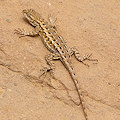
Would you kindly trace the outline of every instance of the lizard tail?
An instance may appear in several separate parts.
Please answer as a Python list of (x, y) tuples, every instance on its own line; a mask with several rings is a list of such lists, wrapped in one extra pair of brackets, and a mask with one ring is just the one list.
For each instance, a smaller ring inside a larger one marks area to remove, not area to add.
[(69, 70), (68, 70), (71, 76), (76, 89), (79, 97), (80, 102), (78, 103), (74, 102), (75, 104), (79, 106), (81, 104), (82, 109), (86, 120), (88, 120), (88, 118), (85, 105), (82, 93), (82, 91), (79, 85), (76, 75), (72, 66), (69, 66)]

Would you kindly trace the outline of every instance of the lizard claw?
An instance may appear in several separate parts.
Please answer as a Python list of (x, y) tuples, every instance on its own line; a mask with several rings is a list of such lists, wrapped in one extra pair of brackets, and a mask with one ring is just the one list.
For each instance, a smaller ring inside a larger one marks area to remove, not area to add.
[(88, 54), (90, 55), (87, 55), (85, 59), (91, 61), (99, 61), (97, 59), (89, 58), (93, 55), (92, 54)]
[(41, 76), (44, 76), (45, 79), (48, 69), (46, 68), (48, 67), (42, 67), (44, 68), (39, 70), (42, 71), (42, 74), (38, 77), (41, 78)]
[(15, 31), (14, 34), (16, 34), (20, 35), (19, 38), (27, 36), (26, 35), (26, 33), (24, 29), (22, 29), (19, 28), (14, 30)]
[(50, 67), (42, 67), (44, 68), (39, 70), (43, 72), (42, 73), (39, 77), (39, 78), (43, 76), (44, 76), (45, 79), (46, 76), (48, 71), (49, 73), (50, 71), (50, 76), (51, 74), (52, 78), (56, 78), (54, 76), (54, 72), (52, 68)]
[(96, 59), (89, 58), (93, 55), (92, 54), (88, 54), (88, 55), (83, 56), (80, 61), (81, 62), (88, 67), (89, 67), (89, 65), (83, 62), (86, 60), (93, 61), (97, 61), (98, 63), (98, 60)]
[(95, 61), (99, 61), (96, 59), (89, 58), (93, 55), (92, 54), (88, 54), (82, 57), (81, 62), (86, 61), (84, 60)]

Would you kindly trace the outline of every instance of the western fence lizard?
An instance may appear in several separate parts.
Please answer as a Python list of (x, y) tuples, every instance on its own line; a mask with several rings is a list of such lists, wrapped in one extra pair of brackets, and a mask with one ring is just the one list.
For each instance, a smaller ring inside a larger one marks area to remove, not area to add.
[(71, 57), (74, 53), (76, 59), (84, 64), (88, 66), (84, 61), (85, 60), (98, 61), (95, 59), (91, 59), (90, 56), (92, 55), (83, 56), (85, 57), (80, 57), (80, 55), (78, 51), (75, 47), (68, 49), (66, 43), (63, 38), (59, 35), (54, 26), (50, 25), (41, 17), (39, 13), (38, 13), (32, 9), (26, 9), (28, 10), (23, 10), (23, 13), (25, 17), (26, 17), (30, 24), (34, 26), (35, 27), (34, 31), (30, 32), (26, 32), (23, 28), (23, 30), (19, 28), (15, 30), (15, 34), (16, 33), (22, 36), (33, 36), (40, 35), (41, 38), (44, 44), (48, 49), (51, 53), (51, 54), (45, 56), (45, 58), (49, 67), (45, 72), (47, 72), (48, 69), (50, 71), (52, 76), (54, 77), (54, 73), (55, 67), (53, 60), (58, 59), (61, 61), (66, 68), (70, 74), (74, 83), (76, 89), (79, 97), (80, 102), (75, 104), (79, 105), (81, 104), (84, 115), (86, 120), (88, 120), (88, 116), (87, 115), (86, 110), (82, 93), (80, 86), (79, 86), (77, 78), (72, 65)]

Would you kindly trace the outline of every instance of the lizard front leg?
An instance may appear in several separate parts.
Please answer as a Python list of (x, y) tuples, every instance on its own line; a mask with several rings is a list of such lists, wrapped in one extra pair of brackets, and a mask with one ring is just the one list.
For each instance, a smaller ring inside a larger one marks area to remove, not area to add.
[(71, 57), (74, 53), (76, 59), (80, 62), (81, 62), (85, 65), (89, 67), (89, 65), (83, 62), (86, 60), (93, 61), (97, 61), (99, 60), (90, 58), (92, 54), (86, 55), (82, 57), (80, 55), (79, 51), (74, 47), (73, 47), (69, 49), (69, 53)]
[(42, 68), (43, 73), (40, 77), (44, 74), (45, 76), (46, 74), (49, 70), (51, 75), (54, 79), (54, 75), (55, 65), (53, 61), (53, 60), (57, 60), (60, 59), (60, 55), (57, 53), (52, 53), (50, 54), (45, 56), (45, 59), (47, 63), (47, 64), (50, 66), (46, 68), (46, 66), (43, 70)]
[(32, 37), (39, 35), (40, 30), (39, 26), (36, 26), (34, 30), (30, 32), (28, 32), (23, 29), (17, 28), (19, 29), (15, 29), (15, 32), (13, 33), (18, 34), (21, 35), (19, 37), (31, 36)]

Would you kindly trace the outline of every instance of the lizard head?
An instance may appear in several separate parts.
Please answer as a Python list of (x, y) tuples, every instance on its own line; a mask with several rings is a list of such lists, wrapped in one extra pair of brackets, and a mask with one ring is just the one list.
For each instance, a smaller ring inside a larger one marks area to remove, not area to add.
[(30, 9), (24, 9), (23, 12), (24, 16), (26, 17), (30, 24), (34, 25), (32, 26), (37, 26), (38, 24), (37, 20), (38, 22), (40, 18), (40, 14), (35, 11), (36, 10)]

